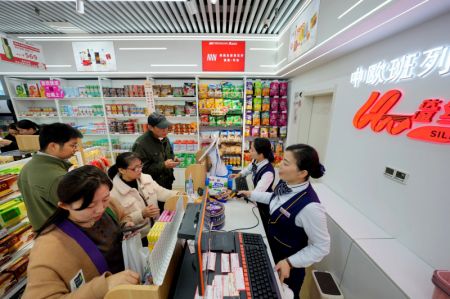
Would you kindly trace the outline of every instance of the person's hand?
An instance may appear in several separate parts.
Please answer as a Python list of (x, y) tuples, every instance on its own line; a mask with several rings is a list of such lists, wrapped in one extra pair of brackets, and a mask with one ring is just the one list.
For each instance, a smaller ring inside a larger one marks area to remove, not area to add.
[(238, 191), (238, 195), (241, 195), (247, 198), (250, 198), (251, 196), (252, 191)]
[(152, 205), (150, 204), (149, 206), (145, 207), (142, 211), (142, 216), (145, 218), (155, 218), (159, 217), (160, 213), (158, 206)]
[(230, 179), (234, 179), (240, 177), (241, 176), (240, 173), (236, 173), (238, 174), (230, 174), (229, 177)]
[(0, 138), (0, 147), (7, 146), (11, 144), (12, 142), (11, 140), (7, 140), (7, 139)]
[(175, 161), (171, 159), (169, 159), (164, 162), (165, 167), (170, 169), (174, 168), (180, 164), (180, 162), (179, 161)]
[(135, 285), (139, 284), (140, 280), (139, 278), (139, 274), (130, 270), (125, 270), (112, 275), (107, 277), (106, 280), (108, 288), (108, 290), (110, 290), (115, 287), (121, 285), (130, 284)]
[(286, 259), (284, 259), (277, 263), (276, 267), (275, 265), (275, 269), (278, 273), (281, 284), (284, 280), (285, 279), (289, 278), (291, 268), (289, 264)]

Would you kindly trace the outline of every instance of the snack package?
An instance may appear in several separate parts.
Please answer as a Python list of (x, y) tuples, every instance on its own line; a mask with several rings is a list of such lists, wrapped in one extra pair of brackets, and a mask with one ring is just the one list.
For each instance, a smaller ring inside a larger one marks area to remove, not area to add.
[(252, 96), (247, 96), (246, 99), (246, 109), (247, 111), (251, 111), (253, 108), (253, 100)]
[(214, 104), (214, 108), (223, 108), (224, 106), (224, 102), (223, 98), (215, 98), (214, 101), (215, 101)]
[(175, 97), (182, 97), (184, 93), (183, 92), (183, 88), (181, 87), (173, 87), (172, 90), (172, 95)]
[(194, 83), (184, 83), (183, 94), (184, 96), (189, 97), (194, 97), (195, 95), (196, 84)]
[(217, 126), (217, 124), (215, 116), (209, 115), (209, 126)]
[(262, 94), (262, 85), (261, 81), (258, 80), (254, 82), (254, 96), (256, 97), (260, 97)]
[(279, 109), (279, 98), (277, 97), (273, 97), (275, 98), (271, 98), (270, 103), (270, 111), (277, 112)]
[(261, 127), (260, 132), (260, 137), (263, 138), (268, 138), (269, 136), (269, 128), (267, 127)]
[(161, 85), (161, 91), (160, 96), (162, 97), (166, 97), (172, 94), (172, 92), (171, 85)]
[(199, 87), (199, 98), (201, 99), (205, 99), (209, 96), (207, 96), (208, 90), (208, 85), (206, 84), (200, 84)]
[(261, 123), (260, 116), (260, 112), (258, 111), (254, 111), (252, 115), (252, 125), (255, 126), (259, 126)]
[(215, 99), (213, 98), (207, 98), (206, 101), (206, 108), (209, 109), (214, 109), (215, 107)]
[(278, 112), (272, 111), (270, 113), (270, 117), (269, 124), (272, 126), (277, 126), (278, 124)]
[(279, 110), (282, 111), (287, 112), (288, 107), (287, 98), (288, 97), (282, 97), (280, 100), (279, 106)]
[(252, 114), (251, 110), (249, 113), (247, 110), (245, 118), (245, 124), (248, 125), (252, 125)]
[(287, 82), (284, 81), (279, 83), (279, 96), (284, 97), (282, 96), (287, 96), (288, 82)]
[(262, 100), (262, 104), (261, 111), (270, 111), (270, 98), (268, 97), (264, 97)]
[(247, 81), (246, 84), (246, 94), (248, 95), (252, 95), (253, 93), (253, 83), (251, 81)]
[(286, 138), (287, 136), (287, 128), (286, 126), (282, 126), (281, 128), (280, 126), (280, 137), (282, 138)]
[(270, 84), (270, 97), (279, 96), (279, 82), (277, 81), (272, 81)]
[(216, 85), (215, 92), (215, 98), (222, 98), (223, 96), (222, 90), (222, 86), (220, 85)]
[(214, 98), (215, 96), (216, 85), (214, 84), (209, 84), (208, 87), (207, 96), (210, 98)]
[[(287, 126), (288, 117), (287, 112), (284, 111), (278, 114), (279, 115), (278, 122), (278, 126)], [(281, 132), (281, 129), (280, 130)]]
[(245, 130), (244, 135), (246, 137), (250, 137), (251, 135), (251, 126), (245, 126)]
[(206, 109), (207, 107), (207, 103), (206, 99), (199, 99), (198, 106), (199, 104), (199, 109)]
[(227, 116), (226, 119), (226, 126), (233, 126), (235, 121), (234, 116)]
[(277, 138), (278, 136), (278, 127), (274, 126), (272, 126), (271, 128), (270, 126), (269, 133), (269, 137), (272, 138)]
[(216, 125), (219, 126), (224, 126), (226, 125), (226, 121), (225, 116), (217, 116), (216, 119)]
[(262, 105), (262, 98), (260, 97), (255, 97), (253, 100), (253, 111), (261, 111)]
[(262, 85), (262, 95), (263, 97), (267, 97), (270, 96), (270, 85), (268, 81), (264, 81)]
[(254, 126), (253, 128), (252, 126), (251, 132), (251, 136), (255, 137), (259, 137), (260, 133), (260, 127), (258, 126)]
[(270, 113), (268, 112), (262, 112), (261, 115), (261, 125), (266, 126), (270, 125)]

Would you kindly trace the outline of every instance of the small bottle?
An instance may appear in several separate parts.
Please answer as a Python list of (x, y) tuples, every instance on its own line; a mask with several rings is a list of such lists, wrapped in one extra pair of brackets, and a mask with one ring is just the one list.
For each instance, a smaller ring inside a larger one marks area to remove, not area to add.
[(1, 38), (2, 42), (2, 44), (6, 58), (9, 60), (13, 60), (14, 57), (12, 51), (11, 47), (10, 47), (7, 39), (5, 38)]

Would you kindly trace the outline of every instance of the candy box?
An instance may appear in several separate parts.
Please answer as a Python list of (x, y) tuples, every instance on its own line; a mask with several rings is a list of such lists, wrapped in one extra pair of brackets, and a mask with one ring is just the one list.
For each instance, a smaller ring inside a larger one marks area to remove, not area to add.
[(272, 81), (270, 84), (270, 95), (271, 97), (278, 96), (279, 96), (279, 82), (277, 81)]

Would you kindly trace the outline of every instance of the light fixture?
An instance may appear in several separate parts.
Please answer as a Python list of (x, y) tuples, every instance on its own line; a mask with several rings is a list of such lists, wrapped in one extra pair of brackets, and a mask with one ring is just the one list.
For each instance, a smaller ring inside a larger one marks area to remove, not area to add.
[(76, 0), (76, 12), (79, 14), (84, 14), (85, 11), (84, 6), (84, 0)]
[(338, 15), (338, 19), (340, 19), (350, 12), (352, 10), (357, 6), (365, 0), (360, 0), (358, 1), (348, 9), (339, 16)]
[(198, 14), (198, 10), (197, 8), (196, 1), (192, 0), (188, 0), (186, 3), (186, 7), (190, 15), (194, 15)]
[(145, 51), (150, 50), (148, 51), (157, 50), (167, 50), (167, 48), (165, 47), (143, 47), (141, 48), (119, 48), (119, 50), (124, 51)]
[(217, 0), (210, 0), (211, 5), (212, 4), (216, 4), (217, 2)]
[(195, 64), (152, 64), (149, 66), (154, 67), (196, 67), (199, 65)]

